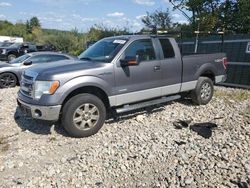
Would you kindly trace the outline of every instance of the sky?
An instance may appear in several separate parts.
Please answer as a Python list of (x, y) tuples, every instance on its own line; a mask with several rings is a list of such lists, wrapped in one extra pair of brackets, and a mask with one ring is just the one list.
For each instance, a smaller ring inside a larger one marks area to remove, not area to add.
[(116, 27), (120, 28), (127, 27), (133, 32), (139, 31), (143, 27), (143, 23), (141, 22), (141, 18), (146, 15), (146, 12), (153, 12), (157, 9), (165, 10), (169, 9), (173, 22), (186, 23), (187, 19), (177, 10), (173, 11), (173, 7), (169, 2), (169, 0), (4, 0), (0, 0), (0, 20), (7, 20), (13, 23), (20, 22), (25, 22), (34, 16), (38, 17), (43, 28), (65, 30), (71, 30), (76, 28), (81, 32), (86, 32), (89, 28), (95, 24), (102, 24), (108, 27)]

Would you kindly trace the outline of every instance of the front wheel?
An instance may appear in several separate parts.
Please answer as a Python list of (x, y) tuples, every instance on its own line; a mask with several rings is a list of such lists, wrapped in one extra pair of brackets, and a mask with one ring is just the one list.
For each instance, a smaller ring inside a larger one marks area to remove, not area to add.
[(6, 88), (15, 87), (17, 84), (17, 79), (15, 75), (11, 73), (3, 73), (1, 74), (0, 75), (0, 88)]
[(83, 137), (87, 137), (96, 134), (103, 125), (106, 119), (106, 109), (104, 103), (99, 98), (94, 95), (90, 94), (80, 94), (76, 96), (75, 96), (68, 101), (64, 106), (62, 112), (62, 124), (65, 129), (69, 134), (70, 136), (79, 138)]
[(16, 59), (16, 55), (12, 54), (8, 55), (8, 61), (12, 61), (12, 60)]
[(214, 90), (214, 87), (213, 82), (210, 78), (204, 77), (200, 77), (198, 80), (196, 87), (191, 93), (191, 97), (193, 102), (199, 105), (204, 105), (208, 103), (209, 103), (212, 98)]

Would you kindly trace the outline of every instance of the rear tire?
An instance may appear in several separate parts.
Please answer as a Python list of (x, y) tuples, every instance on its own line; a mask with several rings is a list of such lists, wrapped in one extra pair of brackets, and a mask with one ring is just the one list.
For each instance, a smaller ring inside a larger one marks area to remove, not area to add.
[(193, 102), (199, 105), (204, 105), (209, 103), (213, 96), (214, 88), (213, 82), (210, 78), (204, 77), (200, 77), (198, 80), (196, 87), (192, 92), (191, 90), (191, 97)]
[(106, 119), (106, 109), (104, 103), (99, 98), (94, 95), (90, 94), (80, 94), (76, 96), (75, 96), (68, 101), (67, 102), (64, 106), (62, 112), (62, 124), (63, 126), (70, 136), (78, 138), (87, 137), (96, 134), (100, 129), (103, 125)]
[(0, 75), (0, 88), (6, 88), (15, 87), (17, 84), (17, 79), (15, 75), (11, 73), (3, 73), (1, 74)]

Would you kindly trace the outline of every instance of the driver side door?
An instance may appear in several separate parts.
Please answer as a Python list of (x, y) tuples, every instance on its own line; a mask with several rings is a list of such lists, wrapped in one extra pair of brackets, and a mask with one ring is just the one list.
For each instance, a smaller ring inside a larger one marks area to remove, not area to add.
[[(161, 88), (160, 90), (161, 82), (161, 72), (160, 61), (155, 51), (155, 47), (154, 43), (150, 37), (146, 39), (141, 39), (133, 41), (125, 50), (121, 56), (118, 60), (115, 67), (115, 80), (116, 88), (115, 86), (116, 100), (116, 106), (135, 102), (157, 97), (161, 95)], [(139, 64), (135, 65), (122, 66), (120, 62), (122, 60), (127, 58), (125, 57), (133, 57), (137, 59)]]

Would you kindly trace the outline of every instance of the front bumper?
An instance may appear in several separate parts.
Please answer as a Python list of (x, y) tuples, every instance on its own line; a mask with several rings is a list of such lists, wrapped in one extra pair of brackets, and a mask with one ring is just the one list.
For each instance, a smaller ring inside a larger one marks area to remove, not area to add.
[(218, 83), (225, 82), (227, 78), (227, 75), (218, 75), (220, 76), (216, 76), (215, 79), (215, 83)]
[(22, 111), (25, 115), (33, 118), (36, 119), (44, 120), (49, 121), (57, 121), (59, 118), (60, 113), (62, 105), (52, 106), (41, 106), (28, 104), (18, 99), (17, 100), (18, 106), (20, 107)]

